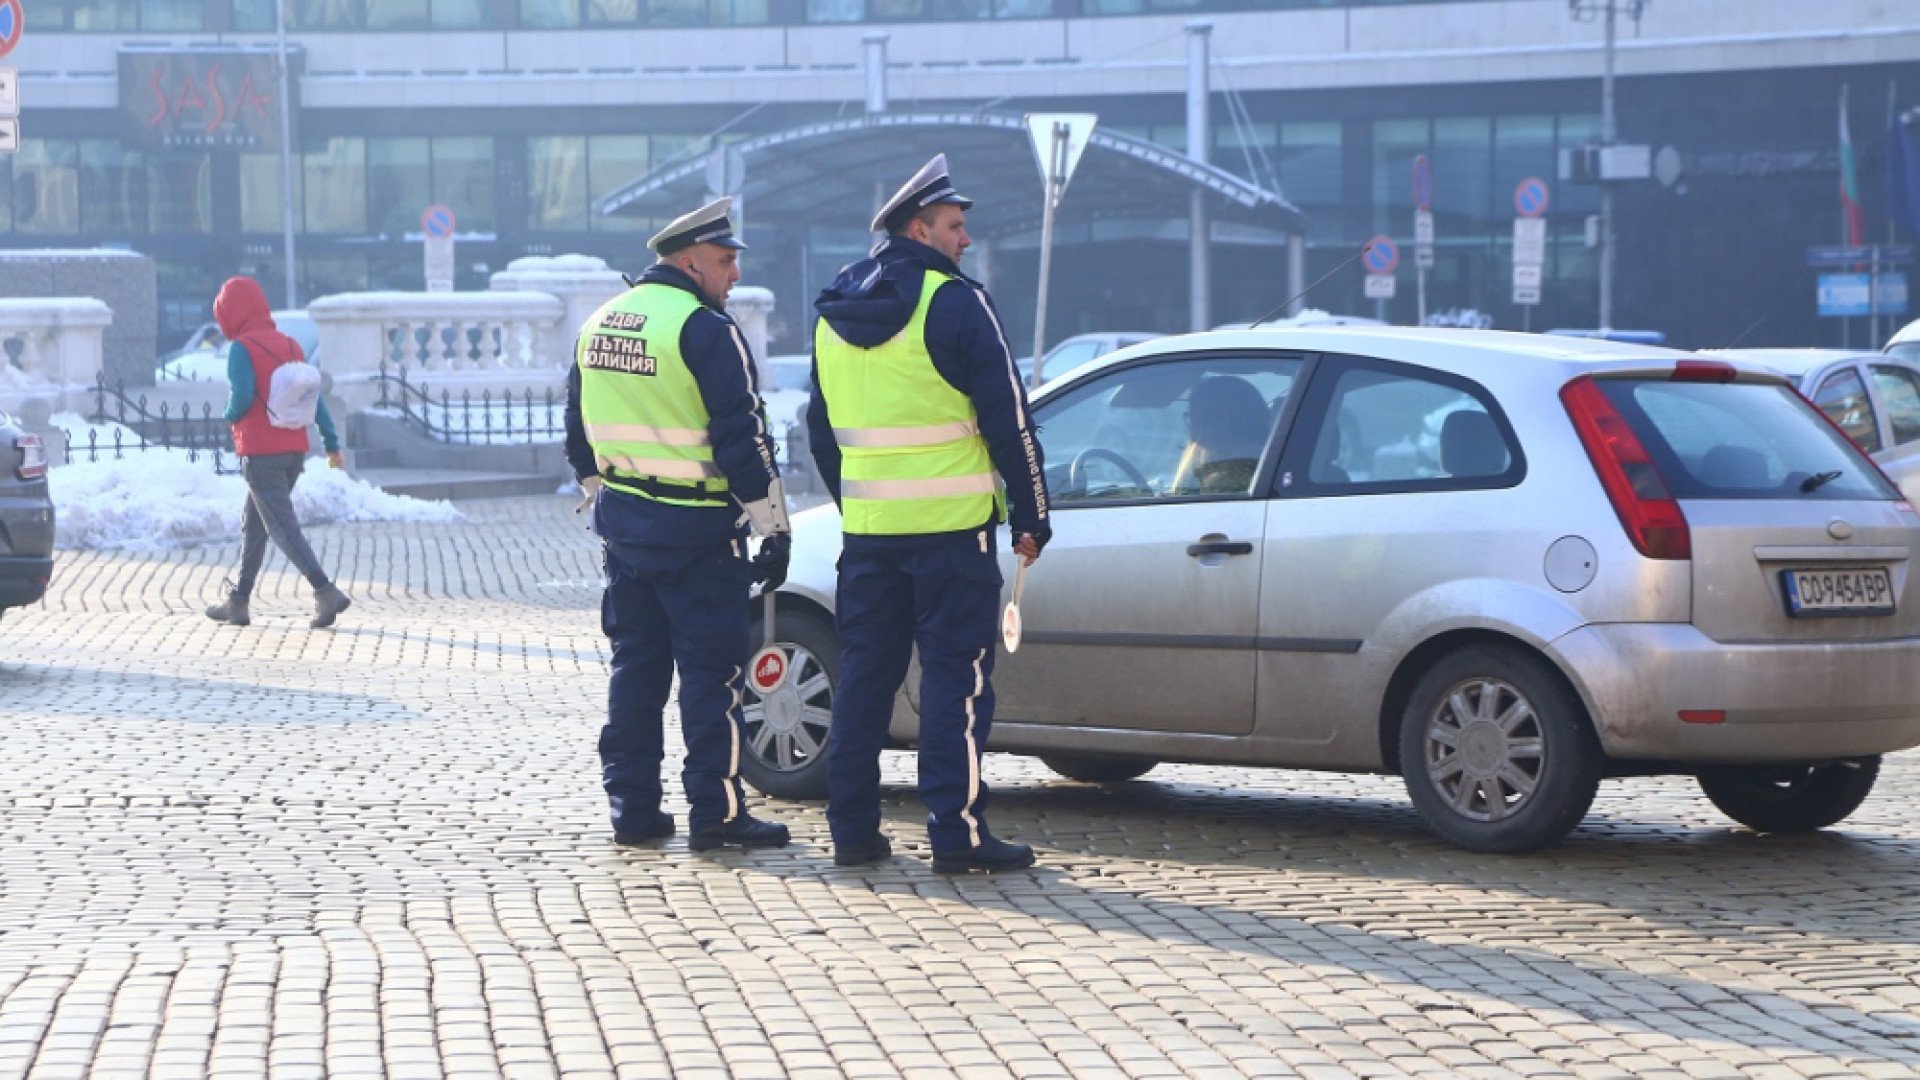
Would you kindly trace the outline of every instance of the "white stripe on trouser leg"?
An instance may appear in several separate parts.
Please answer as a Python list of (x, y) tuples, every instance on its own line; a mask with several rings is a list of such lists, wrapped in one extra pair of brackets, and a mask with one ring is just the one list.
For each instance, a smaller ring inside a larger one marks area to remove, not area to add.
[(728, 682), (731, 702), (725, 716), (730, 739), (730, 755), (728, 768), (723, 783), (728, 810), (722, 824), (734, 821), (741, 811), (736, 799), (735, 778), (738, 774), (740, 746), (740, 725), (737, 718), (744, 703), (738, 682), (744, 670), (736, 665)]
[(981, 842), (978, 821), (971, 811), (978, 797), (980, 785), (979, 758), (974, 731), (976, 722), (975, 701), (984, 690), (984, 677), (982, 665), (986, 652), (983, 648), (977, 655), (973, 665), (975, 677), (973, 689), (966, 701), (966, 716), (965, 741), (967, 752), (968, 780), (967, 798), (959, 814), (967, 826), (970, 846), (977, 847)]

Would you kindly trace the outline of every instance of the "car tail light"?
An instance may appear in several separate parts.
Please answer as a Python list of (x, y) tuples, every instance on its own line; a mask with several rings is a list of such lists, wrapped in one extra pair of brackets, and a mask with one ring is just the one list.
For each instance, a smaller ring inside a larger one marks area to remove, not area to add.
[(1677, 712), (1678, 718), (1683, 722), (1693, 724), (1718, 724), (1725, 723), (1725, 710), (1688, 710), (1684, 709)]
[(15, 469), (16, 476), (22, 480), (32, 480), (44, 478), (47, 471), (47, 457), (42, 439), (38, 435), (26, 434), (15, 437), (14, 447), (20, 456)]
[(1623, 417), (1590, 376), (1580, 376), (1562, 388), (1561, 397), (1619, 519), (1639, 553), (1652, 559), (1687, 560), (1692, 556), (1689, 525), (1646, 450)]
[(1737, 369), (1731, 364), (1722, 361), (1704, 360), (1683, 360), (1678, 362), (1671, 377), (1672, 381), (1691, 382), (1725, 383), (1734, 381), (1738, 373)]

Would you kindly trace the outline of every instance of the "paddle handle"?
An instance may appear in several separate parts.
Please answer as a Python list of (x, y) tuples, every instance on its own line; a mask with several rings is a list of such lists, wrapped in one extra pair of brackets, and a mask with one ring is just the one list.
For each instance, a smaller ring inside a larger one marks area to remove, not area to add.
[(1011, 600), (1011, 604), (1017, 607), (1020, 604), (1024, 588), (1024, 584), (1029, 563), (1023, 557), (1016, 554), (1017, 567)]
[(771, 589), (763, 589), (763, 622), (764, 634), (763, 645), (770, 646), (775, 643), (775, 592)]

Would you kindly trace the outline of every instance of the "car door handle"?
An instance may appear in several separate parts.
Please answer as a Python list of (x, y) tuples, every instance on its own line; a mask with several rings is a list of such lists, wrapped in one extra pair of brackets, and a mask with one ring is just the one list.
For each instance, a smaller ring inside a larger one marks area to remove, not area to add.
[(1186, 549), (1187, 555), (1195, 557), (1210, 555), (1247, 555), (1253, 552), (1253, 544), (1248, 541), (1208, 540), (1189, 544)]

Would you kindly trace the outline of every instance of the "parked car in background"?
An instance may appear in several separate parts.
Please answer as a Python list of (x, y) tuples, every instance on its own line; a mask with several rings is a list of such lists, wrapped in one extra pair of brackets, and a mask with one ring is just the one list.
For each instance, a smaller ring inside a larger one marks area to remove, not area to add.
[(0, 611), (39, 602), (47, 589), (53, 568), (55, 514), (47, 482), (48, 459), (41, 437), (23, 431), (15, 420), (0, 412), (0, 486)]
[[(1066, 338), (1045, 352), (1041, 359), (1041, 372), (1043, 380), (1060, 376), (1091, 360), (1134, 344), (1154, 339), (1161, 335), (1142, 331), (1106, 331), (1081, 334)], [(1033, 361), (1030, 355), (1016, 358), (1016, 367), (1024, 381), (1031, 382)]]
[[(1380, 320), (1368, 317), (1329, 313), (1318, 309), (1306, 309), (1296, 315), (1276, 318), (1262, 322), (1257, 329), (1276, 328), (1317, 328), (1350, 326), (1361, 327), (1376, 327), (1390, 325)], [(1251, 322), (1233, 322), (1219, 325), (1213, 328), (1218, 331), (1256, 329)]]
[[(157, 381), (225, 381), (227, 373), (227, 342), (214, 324), (206, 324), (191, 336), (187, 347), (162, 357), (156, 371)], [(319, 366), (320, 343), (316, 324), (303, 308), (271, 312), (278, 328), (299, 343), (307, 360)]]
[(1735, 349), (1702, 353), (1762, 364), (1788, 375), (1803, 393), (1884, 470), (1911, 502), (1920, 507), (1920, 350), (1907, 357), (1892, 354), (1825, 349)]
[[(1037, 755), (1060, 775), (1091, 782), (1137, 778), (1162, 761), (1399, 773), (1421, 816), (1438, 835), (1472, 851), (1519, 852), (1555, 842), (1585, 816), (1603, 777), (1690, 773), (1724, 813), (1762, 832), (1822, 828), (1846, 818), (1872, 790), (1882, 754), (1920, 745), (1920, 682), (1911, 673), (1920, 637), (1920, 517), (1879, 470), (1779, 374), (1755, 363), (1613, 342), (1480, 331), (1386, 327), (1233, 331), (1163, 338), (1114, 353), (1046, 384), (1033, 397), (1053, 495), (1053, 540), (1025, 582), (1023, 648), (997, 665), (992, 749)], [(840, 521), (830, 505), (796, 516), (793, 559), (778, 622), (793, 674), (768, 700), (747, 696), (745, 776), (770, 795), (819, 796), (839, 662), (832, 613)], [(917, 674), (898, 698), (889, 734), (899, 746), (917, 741)]]
[(1920, 361), (1920, 320), (1915, 320), (1896, 332), (1885, 347), (1884, 353), (1911, 361)]
[(771, 355), (764, 360), (772, 385), (761, 387), (761, 394), (769, 422), (775, 425), (778, 436), (789, 423), (805, 424), (804, 414), (810, 395), (812, 360), (811, 353)]

